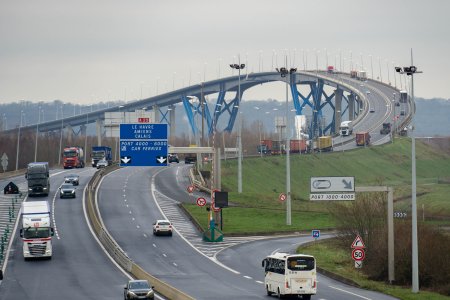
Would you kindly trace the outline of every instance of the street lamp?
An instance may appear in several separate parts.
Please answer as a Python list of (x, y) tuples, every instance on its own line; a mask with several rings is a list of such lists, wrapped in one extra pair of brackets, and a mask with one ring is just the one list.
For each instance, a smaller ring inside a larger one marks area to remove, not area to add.
[(64, 118), (63, 113), (63, 105), (61, 105), (61, 126), (60, 139), (59, 152), (58, 165), (60, 165), (61, 161), (62, 146), (63, 130), (64, 126), (63, 128), (63, 122)]
[(393, 127), (391, 131), (392, 137), (392, 143), (394, 143), (394, 141), (396, 130), (396, 101), (395, 96), (396, 98), (396, 94), (394, 91), (393, 96), (393, 100), (394, 112), (393, 123)]
[(20, 136), (22, 124), (23, 114), (23, 110), (21, 110), (20, 117), (20, 123), (18, 131), (17, 147), (16, 158), (16, 167), (15, 169), (17, 172), (18, 168), (19, 155), (20, 143)]
[[(238, 132), (238, 193), (242, 193), (242, 152), (241, 131), (241, 118), (238, 113), (239, 122), (238, 127), (239, 125)], [(241, 64), (240, 61), (240, 55), (238, 58), (238, 64), (230, 64), (231, 69), (237, 69), (238, 71), (238, 106), (240, 105), (241, 99), (240, 81), (241, 75), (241, 69), (245, 69), (245, 64)]]
[(291, 225), (291, 196), (290, 175), (290, 147), (289, 126), (289, 122), (288, 118), (289, 114), (288, 103), (288, 87), (291, 80), (291, 75), (295, 73), (298, 69), (294, 68), (287, 69), (287, 56), (284, 61), (286, 66), (276, 70), (281, 76), (283, 78), (289, 75), (289, 80), (286, 80), (286, 193), (287, 197), (286, 202), (286, 225)]
[(39, 125), (41, 121), (40, 117), (41, 115), (41, 107), (39, 104), (38, 112), (39, 116), (38, 114), (38, 121), (36, 129), (35, 147), (35, 153), (34, 160), (36, 163), (37, 159), (37, 149), (38, 141), (39, 129)]
[(412, 48), (411, 50), (411, 66), (407, 67), (395, 67), (396, 72), (402, 74), (406, 74), (407, 76), (411, 76), (411, 104), (413, 110), (411, 120), (412, 126), (411, 130), (412, 156), (412, 293), (418, 293), (419, 289), (419, 282), (418, 259), (418, 246), (417, 223), (417, 212), (416, 189), (416, 162), (415, 147), (414, 124), (415, 105), (414, 100), (414, 73), (423, 73), (417, 69), (413, 64), (413, 59)]

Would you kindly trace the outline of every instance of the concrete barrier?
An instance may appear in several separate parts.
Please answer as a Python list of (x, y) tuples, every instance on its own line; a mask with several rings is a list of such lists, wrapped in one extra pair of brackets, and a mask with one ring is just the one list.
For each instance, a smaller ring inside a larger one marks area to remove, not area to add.
[(86, 191), (85, 198), (88, 218), (95, 233), (102, 244), (111, 256), (122, 268), (128, 272), (135, 278), (148, 280), (155, 290), (158, 293), (169, 299), (176, 300), (191, 300), (195, 299), (148, 273), (140, 266), (133, 262), (110, 235), (104, 226), (96, 204), (96, 191), (101, 178), (105, 175), (119, 168), (118, 166), (112, 166), (100, 170), (96, 172), (89, 182)]

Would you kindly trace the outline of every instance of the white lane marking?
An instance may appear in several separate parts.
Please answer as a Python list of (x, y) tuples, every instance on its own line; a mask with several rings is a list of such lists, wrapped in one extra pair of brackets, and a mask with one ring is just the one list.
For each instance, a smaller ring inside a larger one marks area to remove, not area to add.
[(242, 276), (247, 279), (252, 279), (252, 277), (248, 276)]
[(143, 236), (146, 238), (148, 237), (144, 232)]
[(132, 211), (129, 211), (129, 214), (132, 214)]
[(133, 216), (132, 221), (135, 221), (135, 218)]
[(60, 239), (58, 231), (56, 224), (55, 215), (55, 207), (56, 197), (58, 193), (55, 193), (52, 202), (52, 219), (54, 231), (57, 238), (58, 239)]
[(165, 257), (167, 257), (167, 255), (165, 253), (161, 254)]
[(138, 230), (140, 227), (138, 224), (137, 226), (136, 226)]
[(331, 286), (329, 286), (330, 288), (341, 291), (342, 292), (350, 294), (360, 298), (368, 300), (373, 300), (370, 298), (368, 298), (361, 295), (359, 295), (355, 293), (348, 291), (347, 291), (343, 289)]
[[(177, 229), (178, 228), (174, 227), (175, 232), (177, 232), (180, 237), (181, 238), (196, 251), (200, 254), (209, 259), (218, 265), (236, 274), (240, 274), (241, 273), (223, 264), (219, 261), (217, 260), (216, 256), (212, 257), (212, 258), (206, 255), (202, 252), (182, 235)], [(168, 169), (161, 169), (153, 174), (152, 176), (151, 187), (151, 191), (153, 199), (160, 212), (164, 217), (164, 218), (168, 219), (168, 218), (163, 211), (158, 202), (156, 199), (155, 192), (156, 189), (155, 184), (155, 178), (159, 173), (164, 171)]]
[(176, 267), (178, 266), (174, 261), (173, 265)]
[(152, 243), (154, 244), (152, 244), (154, 248), (156, 248), (156, 244)]
[(264, 282), (258, 280), (254, 282), (261, 284), (264, 284)]

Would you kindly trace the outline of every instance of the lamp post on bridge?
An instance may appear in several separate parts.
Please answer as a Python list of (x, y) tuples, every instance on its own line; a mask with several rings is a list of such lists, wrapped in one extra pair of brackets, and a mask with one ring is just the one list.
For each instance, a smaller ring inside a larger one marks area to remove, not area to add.
[(419, 289), (419, 281), (418, 258), (418, 245), (417, 222), (417, 212), (416, 189), (416, 164), (415, 145), (414, 122), (415, 107), (414, 98), (414, 73), (423, 73), (417, 69), (413, 64), (413, 54), (411, 48), (411, 66), (407, 67), (395, 67), (396, 72), (402, 74), (406, 74), (407, 76), (411, 76), (411, 106), (413, 110), (412, 113), (411, 123), (412, 123), (411, 133), (412, 155), (411, 153), (412, 159), (412, 293), (418, 293)]
[(23, 119), (23, 110), (21, 110), (20, 115), (20, 123), (18, 131), (17, 147), (16, 158), (16, 165), (15, 169), (17, 172), (18, 168), (19, 157), (20, 143), (20, 136), (21, 130)]
[[(242, 193), (242, 152), (241, 131), (241, 118), (238, 113), (238, 116), (238, 148), (238, 193)], [(238, 59), (238, 64), (230, 64), (231, 69), (237, 69), (238, 71), (238, 103), (237, 107), (235, 104), (235, 107), (239, 108), (239, 107), (241, 100), (240, 79), (241, 77), (241, 70), (245, 68), (245, 64), (241, 64), (240, 61), (240, 55)]]
[(298, 69), (294, 68), (287, 69), (287, 57), (286, 55), (285, 62), (286, 67), (276, 69), (283, 79), (285, 77), (288, 75), (288, 80), (286, 80), (286, 196), (287, 194), (286, 201), (286, 225), (291, 225), (291, 195), (290, 174), (290, 148), (289, 125), (289, 121), (288, 116), (289, 118), (288, 95), (288, 87), (291, 81), (291, 75), (295, 73)]

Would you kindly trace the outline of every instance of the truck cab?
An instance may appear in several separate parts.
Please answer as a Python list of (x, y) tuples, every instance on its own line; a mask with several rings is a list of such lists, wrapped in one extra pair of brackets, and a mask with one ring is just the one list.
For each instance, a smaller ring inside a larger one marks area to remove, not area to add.
[(28, 187), (28, 196), (39, 195), (43, 195), (48, 196), (50, 190), (49, 167), (47, 162), (34, 162), (28, 164), (26, 173), (25, 174), (25, 178), (27, 179)]
[(352, 121), (342, 121), (340, 127), (340, 135), (344, 136), (348, 136), (352, 134), (353, 132), (353, 126)]

